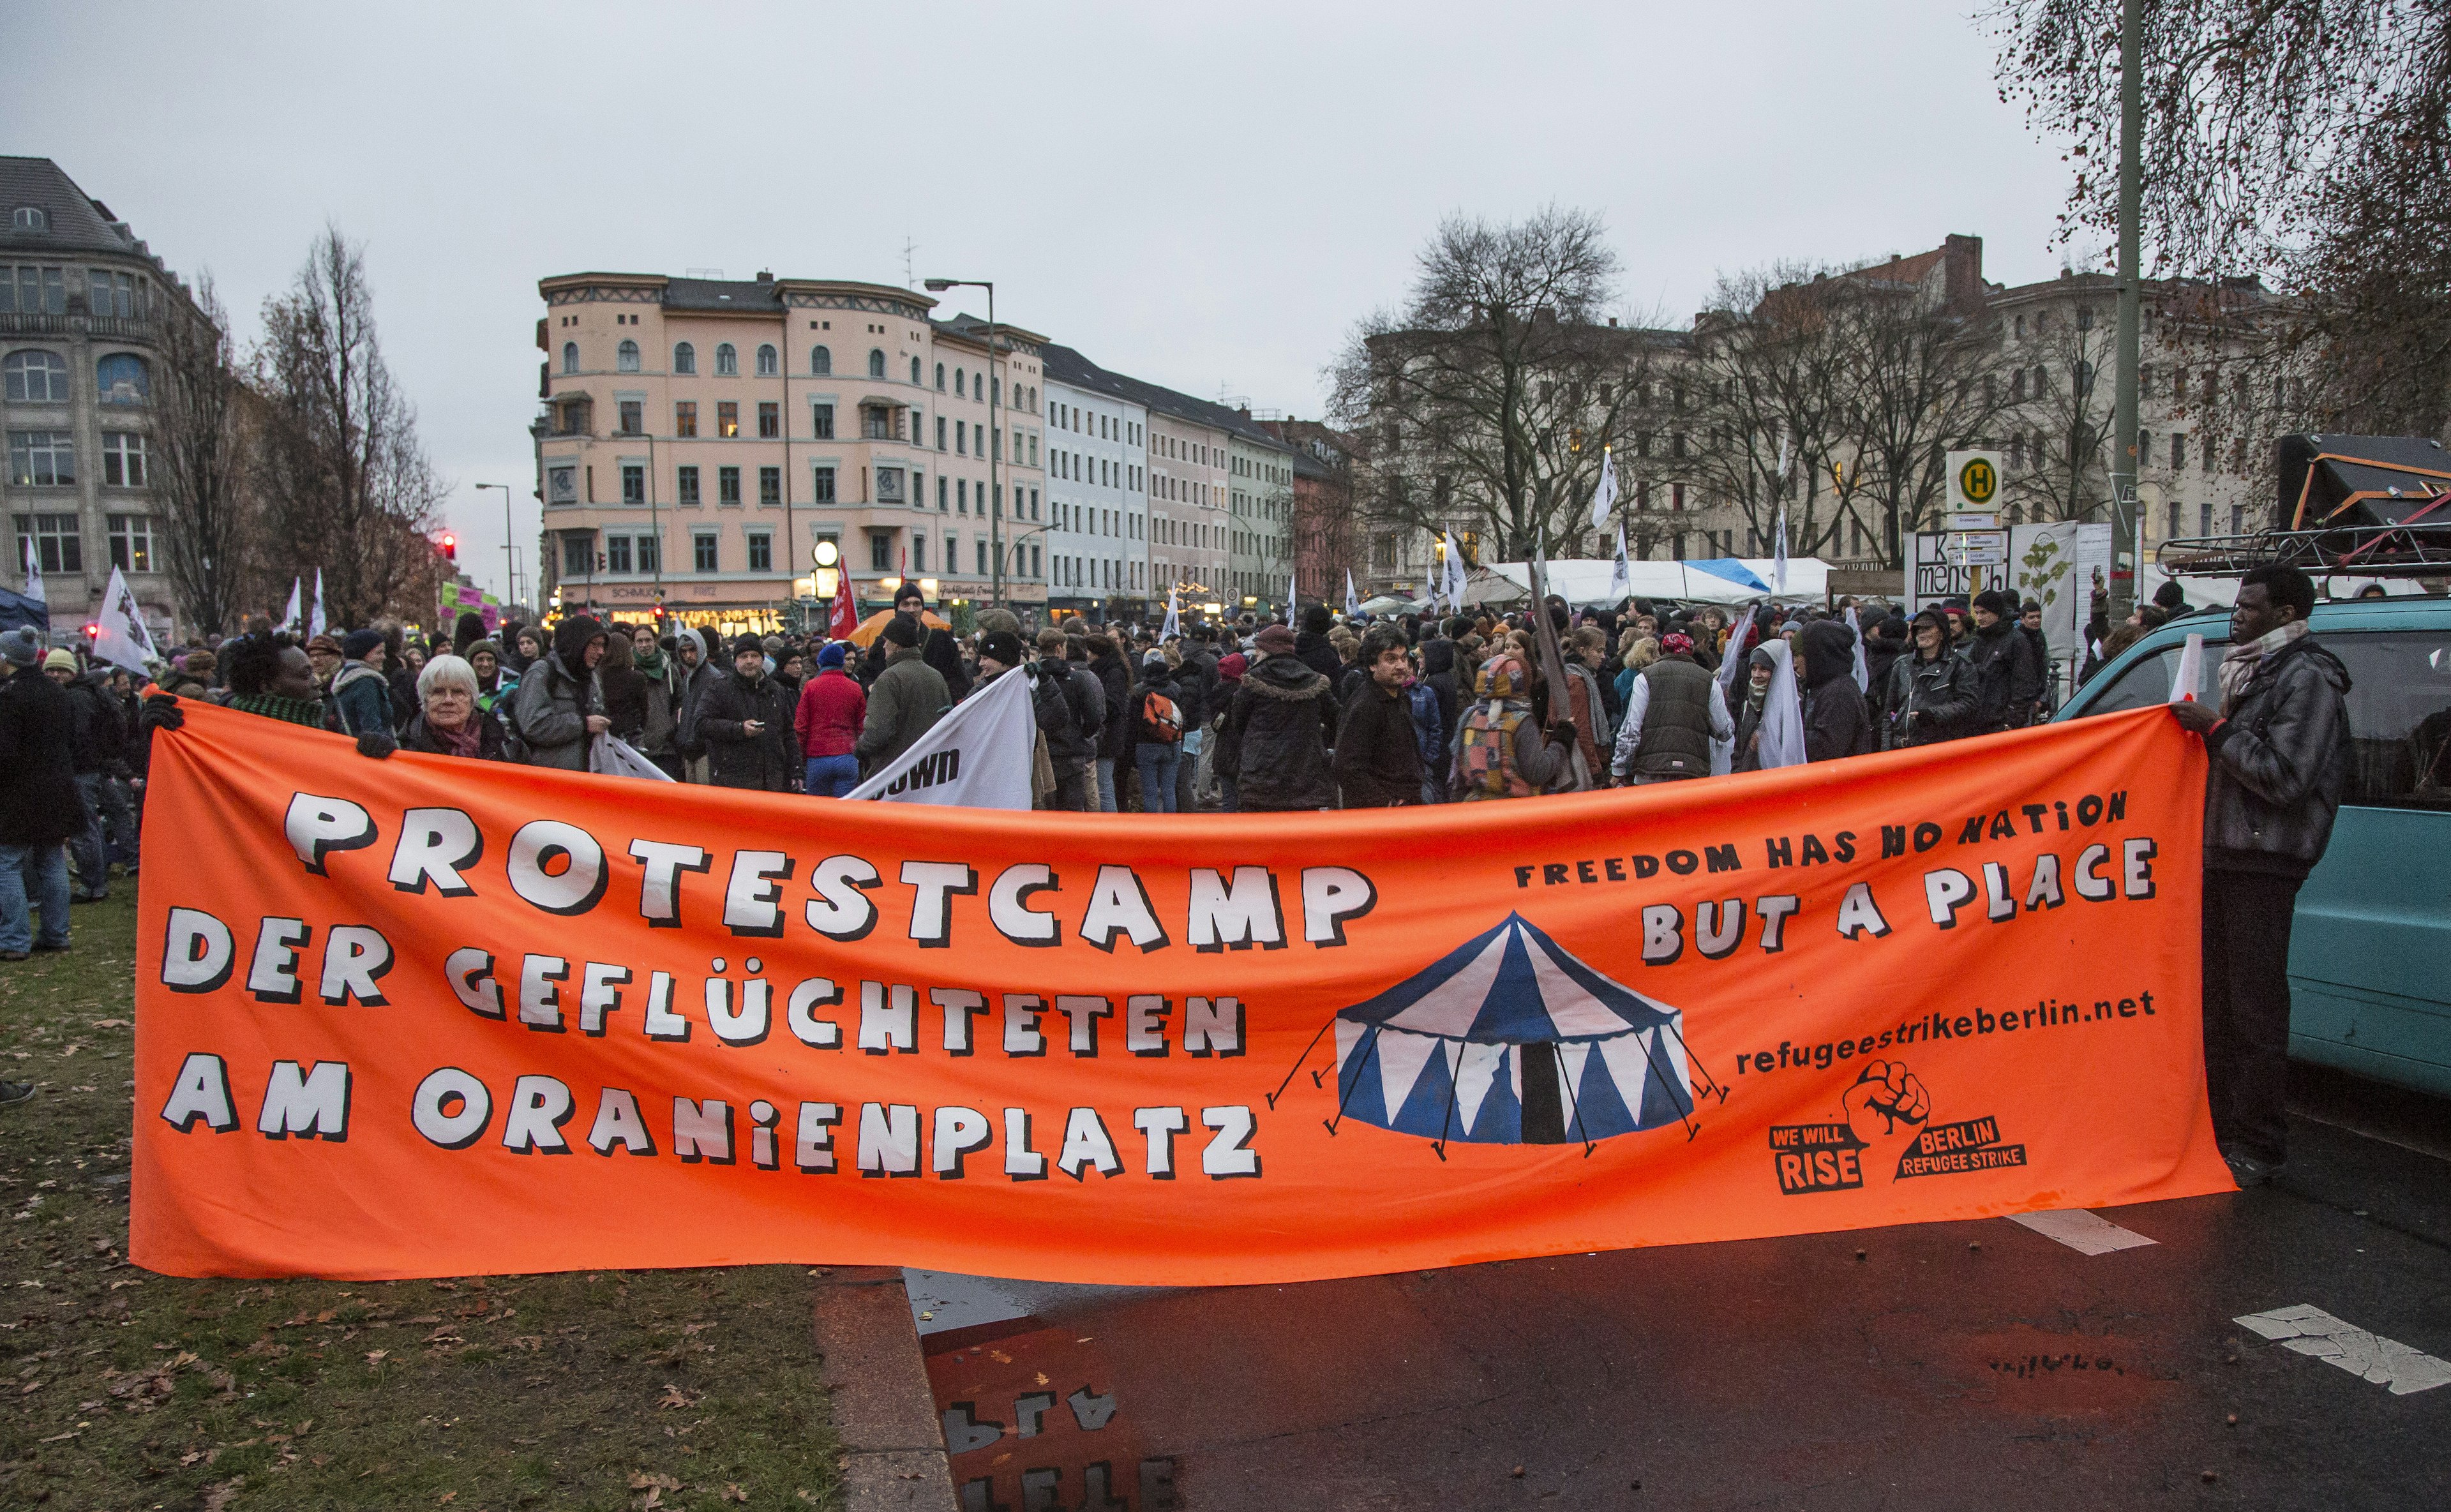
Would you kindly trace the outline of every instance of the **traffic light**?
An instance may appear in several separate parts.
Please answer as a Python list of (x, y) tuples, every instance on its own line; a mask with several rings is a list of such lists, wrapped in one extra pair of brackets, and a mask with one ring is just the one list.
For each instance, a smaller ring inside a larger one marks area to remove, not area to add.
[(456, 561), (456, 536), (446, 531), (441, 539), (441, 550), (446, 560)]

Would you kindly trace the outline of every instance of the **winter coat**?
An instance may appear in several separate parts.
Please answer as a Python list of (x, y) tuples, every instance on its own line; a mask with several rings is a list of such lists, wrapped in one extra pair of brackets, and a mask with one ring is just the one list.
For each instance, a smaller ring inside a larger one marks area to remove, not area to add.
[(421, 710), (422, 702), (417, 687), (417, 675), (402, 664), (395, 651), (385, 677), (389, 691), (391, 728), (397, 730), (404, 727)]
[(1422, 801), (1422, 766), (1407, 690), (1387, 690), (1373, 679), (1365, 681), (1345, 708), (1336, 736), (1332, 766), (1343, 809), (1357, 809), (1410, 805)]
[(1980, 697), (1979, 730), (1985, 732), (2022, 727), (2030, 722), (2034, 705), (2043, 690), (2042, 667), (2032, 640), (2013, 619), (2000, 619), (1988, 627), (1976, 627), (1966, 642), (1966, 657), (1977, 674)]
[(1344, 664), (1325, 634), (1304, 631), (1297, 634), (1294, 658), (1327, 678), (1333, 686), (1343, 675)]
[(1195, 642), (1185, 651), (1181, 667), (1174, 672), (1175, 696), (1185, 712), (1186, 729), (1206, 728), (1224, 713), (1226, 695), (1216, 655), (1204, 644)]
[(1337, 794), (1327, 761), (1326, 743), (1333, 736), (1336, 715), (1329, 679), (1296, 656), (1269, 656), (1246, 672), (1226, 715), (1218, 759), (1236, 777), (1238, 808), (1245, 812), (1285, 812), (1334, 807)]
[(591, 673), (573, 673), (559, 648), (529, 667), (512, 701), (512, 725), (526, 748), (528, 765), (580, 772), (588, 770), (591, 740), (584, 723), (587, 717), (603, 713), (600, 696)]
[[(472, 715), (479, 722), (479, 744), (475, 759), (489, 761), (508, 760), (507, 734), (501, 723), (492, 713), (480, 710)], [(455, 755), (427, 725), (422, 711), (402, 730), (398, 743), (402, 750), (441, 755)]]
[(647, 679), (632, 665), (612, 665), (610, 658), (598, 668), (597, 677), (606, 716), (611, 721), (610, 734), (643, 751), (648, 718), (648, 705), (651, 690)]
[(65, 689), (70, 713), (72, 765), (77, 775), (126, 774), (128, 742), (121, 711), (108, 685), (108, 670), (99, 668), (80, 676)]
[(1885, 712), (1893, 666), (1904, 657), (1912, 655), (1912, 637), (1906, 621), (1900, 617), (1892, 615), (1878, 624), (1865, 627), (1865, 651), (1868, 677), (1867, 697), (1873, 703), (1876, 721)]
[[(1088, 665), (1100, 681), (1105, 692), (1106, 715), (1098, 740), (1097, 756), (1102, 759), (1128, 760), (1133, 740), (1132, 721), (1126, 716), (1134, 703), (1132, 677), (1121, 656), (1111, 650), (1091, 656)], [(1183, 697), (1169, 686), (1167, 694), (1180, 704)], [(1186, 710), (1186, 729), (1189, 723)]]
[(1144, 743), (1162, 744), (1147, 716), (1147, 697), (1153, 693), (1174, 702), (1183, 723), (1174, 748), (1181, 750), (1180, 736), (1193, 727), (1184, 704), (1187, 691), (1173, 669), (1155, 670), (1144, 668), (1141, 680), (1128, 688), (1109, 708), (1108, 728), (1119, 740), (1117, 760), (1127, 764), (1136, 761), (1138, 747)]
[(699, 642), (703, 653), (696, 667), (687, 670), (680, 685), (680, 704), (674, 733), (675, 750), (692, 760), (706, 755), (704, 744), (696, 737), (696, 723), (698, 707), (706, 692), (726, 675), (719, 664), (721, 654), (718, 640), (713, 634), (685, 630), (683, 635), (699, 635)]
[(867, 692), (867, 708), (862, 731), (853, 747), (865, 777), (892, 763), (928, 732), (951, 703), (950, 692), (940, 673), (926, 663), (919, 647), (895, 647)]
[(1099, 734), (1107, 717), (1107, 694), (1105, 684), (1084, 665), (1073, 664), (1057, 656), (1039, 659), (1039, 697), (1033, 700), (1038, 728), (1045, 737), (1049, 759), (1060, 776), (1087, 768), (1095, 757)]
[(867, 694), (848, 673), (838, 668), (822, 671), (803, 686), (793, 722), (805, 760), (853, 754), (866, 719)]
[(1442, 749), (1444, 744), (1443, 733), (1454, 729), (1461, 709), (1462, 685), (1457, 668), (1457, 645), (1452, 639), (1439, 638), (1423, 642), (1422, 649), (1422, 680), (1432, 689), (1438, 699)]
[(922, 642), (923, 659), (946, 680), (951, 703), (958, 703), (968, 697), (972, 685), (970, 672), (964, 667), (955, 639), (948, 630), (930, 628)]
[(381, 672), (360, 660), (345, 661), (333, 677), (330, 699), (339, 718), (341, 733), (355, 736), (375, 732), (389, 736), (394, 730), (394, 708), (389, 682)]
[(0, 687), (0, 771), (8, 775), (0, 783), (0, 844), (47, 846), (57, 844), (85, 832), (85, 809), (77, 784), (73, 755), (74, 718), (69, 693), (31, 667), (16, 669)]
[(1878, 749), (1866, 702), (1853, 677), (1855, 635), (1842, 621), (1824, 619), (1807, 626), (1798, 638), (1804, 654), (1803, 730), (1808, 763), (1832, 760), (1871, 754)]
[(1893, 750), (1960, 738), (1975, 734), (1979, 708), (1977, 676), (1963, 655), (1945, 648), (1928, 661), (1914, 651), (1894, 659), (1882, 701), (1885, 747)]
[[(792, 792), (804, 768), (793, 724), (794, 710), (788, 692), (774, 678), (761, 675), (753, 679), (735, 671), (725, 676), (706, 692), (698, 708), (697, 736), (707, 748), (710, 782), (720, 787), (775, 792)], [(762, 721), (762, 729), (754, 735), (744, 727), (749, 720)]]
[(2352, 679), (2339, 658), (2307, 636), (2263, 658), (2220, 724), (2204, 737), (2210, 759), (2206, 792), (2205, 863), (2207, 870), (2257, 872), (2304, 877), (2322, 858), (2348, 779), (2352, 747), (2344, 698)]

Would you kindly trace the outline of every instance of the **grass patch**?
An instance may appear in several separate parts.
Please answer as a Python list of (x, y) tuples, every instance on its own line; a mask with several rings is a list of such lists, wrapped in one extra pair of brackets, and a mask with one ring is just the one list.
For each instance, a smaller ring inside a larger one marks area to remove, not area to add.
[(0, 966), (0, 1078), (36, 1081), (37, 1097), (0, 1115), (0, 1505), (119, 1509), (405, 1507), (613, 1509), (838, 1506), (836, 1456), (811, 1330), (812, 1286), (800, 1267), (589, 1273), (389, 1283), (198, 1281), (157, 1276), (126, 1264), (131, 1095), (134, 884), (124, 880), (108, 901), (76, 909), (72, 952)]

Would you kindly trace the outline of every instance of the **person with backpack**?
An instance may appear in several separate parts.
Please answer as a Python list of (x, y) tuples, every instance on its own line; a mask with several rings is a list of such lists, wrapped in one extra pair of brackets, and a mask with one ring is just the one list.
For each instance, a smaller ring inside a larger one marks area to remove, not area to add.
[[(1422, 761), (1410, 690), (1416, 685), (1402, 631), (1382, 625), (1369, 631), (1361, 641), (1356, 662), (1366, 674), (1346, 705), (1336, 736), (1332, 765), (1343, 809), (1408, 806), (1422, 802)], [(1437, 701), (1432, 694), (1425, 700), (1434, 714)]]
[(1452, 791), (1458, 802), (1526, 797), (1540, 795), (1569, 774), (1578, 733), (1570, 718), (1559, 717), (1544, 731), (1533, 716), (1530, 675), (1523, 658), (1511, 649), (1500, 652), (1482, 667), (1475, 683), (1475, 700), (1459, 720)]
[(1174, 671), (1162, 652), (1151, 651), (1143, 658), (1141, 680), (1130, 690), (1124, 714), (1120, 718), (1122, 746), (1139, 775), (1143, 813), (1180, 813), (1176, 776), (1184, 754), (1185, 719)]

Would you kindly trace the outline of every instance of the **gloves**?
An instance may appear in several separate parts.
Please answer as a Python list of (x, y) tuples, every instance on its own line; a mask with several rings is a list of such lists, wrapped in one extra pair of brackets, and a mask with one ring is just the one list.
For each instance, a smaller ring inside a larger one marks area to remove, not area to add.
[(184, 712), (178, 707), (179, 701), (175, 695), (156, 694), (144, 698), (139, 714), (137, 724), (140, 735), (158, 730), (177, 730), (183, 728), (185, 721)]
[(389, 758), (399, 748), (398, 742), (389, 735), (377, 731), (369, 731), (359, 736), (356, 740), (356, 749), (362, 756), (377, 759)]

